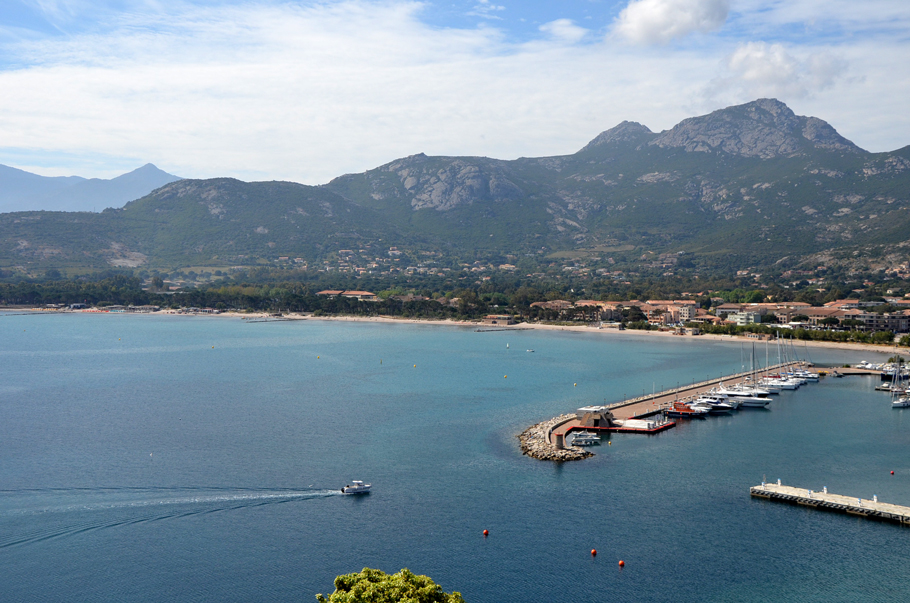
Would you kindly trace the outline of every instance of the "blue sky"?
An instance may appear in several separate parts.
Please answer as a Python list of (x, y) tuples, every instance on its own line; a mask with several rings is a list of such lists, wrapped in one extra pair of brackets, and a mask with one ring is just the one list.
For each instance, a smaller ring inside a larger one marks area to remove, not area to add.
[(819, 116), (862, 147), (878, 152), (910, 145), (910, 3), (903, 0), (572, 0), (558, 2), (493, 0), (407, 1), (326, 1), (3, 0), (0, 11), (0, 163), (48, 175), (113, 176), (148, 162), (186, 177), (233, 176), (247, 180), (282, 179), (318, 184), (343, 173), (362, 171), (411, 153), (507, 157), (571, 154), (600, 132), (628, 118), (659, 132), (684, 118), (762, 97), (778, 97), (799, 114)]

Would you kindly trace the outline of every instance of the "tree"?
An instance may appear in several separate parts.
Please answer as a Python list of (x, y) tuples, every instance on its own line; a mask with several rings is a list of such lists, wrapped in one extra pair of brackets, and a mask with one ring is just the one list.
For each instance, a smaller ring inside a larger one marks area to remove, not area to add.
[(835, 317), (827, 317), (819, 321), (820, 324), (827, 326), (836, 326), (840, 324), (840, 321)]
[(377, 569), (364, 568), (360, 573), (353, 573), (339, 576), (334, 580), (335, 591), (327, 598), (320, 594), (315, 595), (319, 603), (396, 603), (403, 601), (418, 603), (465, 603), (460, 592), (446, 593), (427, 576), (413, 574), (406, 568), (395, 574), (389, 575)]

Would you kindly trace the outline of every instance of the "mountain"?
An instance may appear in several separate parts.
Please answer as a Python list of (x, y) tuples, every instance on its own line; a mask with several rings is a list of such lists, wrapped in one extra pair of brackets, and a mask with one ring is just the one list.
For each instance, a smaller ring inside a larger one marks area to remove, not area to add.
[(149, 163), (137, 169), (109, 180), (101, 179), (87, 179), (75, 176), (67, 177), (45, 177), (6, 166), (0, 165), (0, 212), (7, 212), (37, 210), (56, 211), (99, 211), (108, 207), (121, 207), (127, 202), (143, 197), (156, 188), (179, 179)]
[(841, 136), (821, 118), (796, 116), (784, 103), (763, 99), (684, 120), (670, 130), (657, 133), (640, 124), (626, 121), (599, 135), (573, 155), (507, 161), (483, 157), (432, 157), (418, 153), (358, 174), (343, 175), (320, 187), (281, 182), (246, 183), (230, 179), (186, 180), (170, 183), (123, 207), (94, 214), (39, 212), (0, 214), (0, 266), (142, 266), (157, 267), (253, 265), (286, 256), (335, 267), (389, 263), (389, 247), (403, 249), (403, 268), (430, 259), (440, 266), (467, 262), (518, 263), (529, 270), (583, 262), (590, 270), (622, 265), (627, 269), (660, 270), (658, 256), (685, 253), (686, 264), (723, 269), (773, 265), (786, 257), (792, 262), (831, 252), (861, 254), (906, 243), (910, 228), (910, 147), (887, 153), (869, 153)]

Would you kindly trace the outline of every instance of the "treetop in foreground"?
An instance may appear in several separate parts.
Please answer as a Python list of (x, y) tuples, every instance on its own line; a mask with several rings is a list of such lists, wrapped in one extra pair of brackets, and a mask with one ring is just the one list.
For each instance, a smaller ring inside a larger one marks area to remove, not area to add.
[(320, 594), (315, 595), (319, 603), (465, 603), (459, 592), (447, 593), (427, 576), (414, 574), (406, 568), (395, 574), (390, 575), (376, 569), (364, 568), (361, 572), (337, 576), (334, 582), (335, 591), (327, 598)]

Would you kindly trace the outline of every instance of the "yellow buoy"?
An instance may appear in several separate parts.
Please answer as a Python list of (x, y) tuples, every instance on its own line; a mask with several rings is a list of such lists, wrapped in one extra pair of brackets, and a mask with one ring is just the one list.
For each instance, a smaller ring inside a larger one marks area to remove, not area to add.
[(317, 356), (317, 359), (320, 359), (320, 356)]
[(577, 387), (577, 383), (574, 383), (573, 386), (576, 387)]
[(414, 364), (413, 367), (416, 368), (416, 364)]
[(212, 348), (213, 349), (216, 347), (213, 345)]
[(504, 378), (507, 378), (507, 375), (504, 375)]

